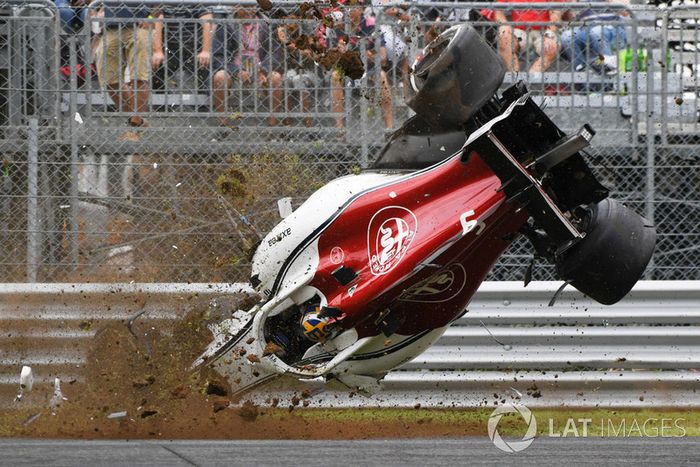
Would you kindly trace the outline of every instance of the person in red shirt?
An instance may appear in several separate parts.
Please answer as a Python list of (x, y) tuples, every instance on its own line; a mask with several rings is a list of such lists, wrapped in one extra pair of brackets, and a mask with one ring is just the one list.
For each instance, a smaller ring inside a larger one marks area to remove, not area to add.
[[(494, 19), (500, 23), (498, 40), (499, 52), (509, 71), (520, 71), (520, 64), (517, 56), (529, 47), (533, 47), (539, 58), (530, 67), (529, 72), (541, 72), (547, 70), (555, 60), (560, 48), (557, 32), (558, 28), (557, 23), (561, 22), (562, 16), (560, 11), (554, 9), (510, 10), (510, 25), (505, 10), (500, 9), (494, 11)], [(549, 2), (553, 0), (497, 0), (503, 3), (543, 3)], [(550, 24), (536, 24), (538, 23), (552, 23)]]

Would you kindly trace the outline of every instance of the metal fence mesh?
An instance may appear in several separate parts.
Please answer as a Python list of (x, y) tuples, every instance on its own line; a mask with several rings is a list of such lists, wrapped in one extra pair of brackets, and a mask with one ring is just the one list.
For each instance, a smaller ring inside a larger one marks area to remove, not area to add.
[[(231, 2), (184, 2), (162, 8), (158, 2), (126, 2), (106, 7), (148, 11), (142, 18), (104, 18), (103, 4), (95, 2), (84, 11), (58, 11), (52, 1), (32, 2), (0, 2), (0, 144), (2, 148), (0, 195), (0, 259), (4, 281), (235, 281), (248, 279), (250, 253), (258, 237), (278, 222), (277, 199), (290, 196), (295, 206), (328, 180), (368, 167), (389, 134), (411, 114), (403, 102), (403, 76), (428, 39), (453, 24), (469, 20), (495, 48), (503, 48), (493, 11), (510, 12), (504, 4), (415, 2), (409, 8), (391, 4), (382, 8), (338, 7), (276, 2), (270, 11)], [(532, 71), (539, 53), (526, 47), (516, 53), (520, 71), (507, 74), (504, 86), (523, 79), (556, 123), (570, 131), (589, 121), (598, 132), (587, 159), (615, 197), (655, 220), (659, 233), (658, 248), (646, 277), (656, 279), (699, 279), (700, 172), (697, 164), (699, 29), (700, 8), (682, 6), (661, 11), (634, 7), (615, 10), (625, 18), (605, 21), (626, 31), (626, 42), (613, 52), (618, 60), (611, 71), (579, 66), (561, 47), (547, 69)], [(500, 280), (520, 279), (531, 260), (531, 247), (519, 239), (495, 267), (489, 278)], [(565, 30), (590, 27), (576, 16), (590, 5), (564, 4), (565, 16), (557, 23), (559, 46)], [(145, 36), (146, 62), (130, 56), (128, 35)], [(255, 40), (261, 56), (237, 58), (237, 45)], [(554, 279), (552, 268), (536, 267), (534, 279)], [(110, 83), (107, 60), (115, 60), (118, 78)], [(118, 38), (118, 53), (109, 55), (109, 33)], [(349, 59), (344, 50), (355, 51), (361, 66)], [(154, 63), (162, 37), (163, 62)], [(314, 51), (304, 59), (294, 48)], [(587, 52), (587, 64), (597, 59)]]

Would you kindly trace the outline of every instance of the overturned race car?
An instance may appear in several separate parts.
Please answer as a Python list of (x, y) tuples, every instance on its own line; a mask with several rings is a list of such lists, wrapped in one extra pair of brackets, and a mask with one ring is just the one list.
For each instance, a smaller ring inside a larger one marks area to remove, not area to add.
[(215, 339), (193, 366), (209, 366), (230, 380), (237, 395), (281, 375), (288, 375), (303, 380), (318, 380), (371, 394), (388, 371), (410, 361), (434, 343), (464, 311), (471, 298), (498, 258), (516, 237), (523, 235), (530, 240), (536, 256), (552, 263), (562, 279), (601, 304), (613, 304), (626, 295), (641, 276), (653, 252), (657, 235), (651, 223), (610, 197), (608, 190), (597, 181), (581, 154), (595, 133), (587, 124), (574, 135), (565, 135), (531, 99), (521, 82), (496, 95), (506, 73), (501, 60), (468, 24), (449, 29), (424, 49), (422, 59), (414, 65), (410, 78), (408, 104), (416, 113), (386, 144), (373, 168), (329, 182), (283, 220), (263, 239), (253, 258), (251, 283), (264, 299), (259, 304), (212, 327)]

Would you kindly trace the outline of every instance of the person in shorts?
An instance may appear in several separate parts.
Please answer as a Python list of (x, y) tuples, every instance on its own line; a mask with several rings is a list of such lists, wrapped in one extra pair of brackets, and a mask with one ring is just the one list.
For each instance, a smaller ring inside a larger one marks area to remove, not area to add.
[(412, 20), (407, 7), (385, 6), (390, 0), (371, 0), (371, 6), (365, 7), (364, 14), (365, 21), (375, 26), (375, 31), (379, 20), (379, 36), (381, 40), (380, 54), (382, 70), (389, 72), (399, 72), (401, 77), (408, 76), (408, 33), (407, 26)]
[[(529, 72), (542, 72), (547, 70), (555, 60), (560, 49), (558, 37), (558, 27), (557, 23), (561, 21), (562, 15), (559, 10), (553, 9), (512, 10), (510, 20), (513, 24), (507, 24), (509, 20), (504, 10), (498, 9), (494, 11), (494, 20), (503, 24), (499, 27), (498, 36), (499, 52), (506, 65), (507, 70), (515, 72), (520, 71), (520, 64), (518, 55), (529, 48), (533, 49), (538, 56), (529, 68)], [(551, 0), (499, 0), (500, 3), (544, 3), (551, 2)]]
[[(366, 51), (368, 60), (366, 73), (372, 74), (377, 72), (374, 68), (375, 58), (375, 31), (373, 19), (364, 16), (362, 7), (350, 6), (344, 12), (349, 16), (350, 34), (345, 33), (344, 13), (334, 12), (326, 18), (334, 22), (334, 28), (328, 28), (325, 35), (328, 47), (335, 48), (341, 53), (360, 50), (360, 40), (366, 40)], [(379, 81), (379, 104), (381, 108), (386, 131), (393, 129), (393, 111), (392, 94), (386, 69), (391, 67), (388, 61), (385, 44), (380, 36), (379, 58), (382, 68), (378, 69)], [(345, 133), (344, 117), (345, 87), (349, 80), (340, 69), (336, 68), (331, 71), (331, 110), (336, 116), (335, 126), (341, 136)]]
[[(247, 7), (239, 6), (234, 8), (234, 17), (239, 20), (251, 20), (221, 26), (216, 29), (213, 45), (212, 68), (214, 72), (212, 81), (214, 106), (216, 111), (222, 113), (226, 111), (226, 98), (229, 91), (233, 86), (235, 78), (239, 80), (242, 86), (249, 86), (259, 90), (270, 90), (272, 97), (271, 114), (268, 118), (268, 126), (276, 126), (279, 120), (273, 114), (280, 112), (282, 91), (282, 76), (275, 68), (274, 58), (268, 51), (270, 40), (269, 28), (266, 23), (260, 20), (255, 7)], [(223, 116), (220, 120), (222, 125), (228, 126), (230, 122)]]
[(153, 51), (153, 62), (154, 74), (153, 85), (154, 89), (166, 89), (182, 75), (193, 75), (198, 77), (201, 83), (209, 82), (207, 74), (211, 60), (213, 16), (211, 9), (205, 6), (192, 6), (186, 5), (164, 4), (154, 16), (163, 20), (155, 24)]
[[(290, 24), (286, 26), (280, 26), (277, 30), (277, 38), (283, 47), (282, 54), (283, 67), (282, 72), (286, 89), (295, 91), (299, 96), (302, 109), (305, 115), (303, 124), (307, 127), (312, 127), (313, 119), (310, 115), (311, 104), (310, 100), (312, 91), (320, 86), (319, 66), (314, 59), (314, 53), (298, 41), (292, 40), (293, 36), (298, 29), (298, 25)], [(279, 89), (280, 95), (283, 90)]]
[[(100, 86), (107, 91), (119, 112), (135, 113), (128, 118), (127, 123), (129, 127), (143, 127), (147, 125), (142, 115), (148, 110), (150, 90), (152, 47), (152, 26), (143, 20), (150, 18), (150, 9), (144, 6), (128, 7), (104, 6), (104, 29), (95, 52), (95, 63)], [(131, 131), (123, 134), (121, 140), (137, 140), (139, 135)]]

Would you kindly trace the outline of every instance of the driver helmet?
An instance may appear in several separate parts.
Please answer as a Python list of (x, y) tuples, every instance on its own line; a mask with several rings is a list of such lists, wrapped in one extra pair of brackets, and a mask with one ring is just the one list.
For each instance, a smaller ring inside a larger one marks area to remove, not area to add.
[(330, 322), (331, 318), (327, 316), (322, 317), (320, 316), (321, 310), (321, 306), (310, 306), (302, 316), (301, 321), (302, 330), (305, 337), (314, 342), (323, 342), (332, 336), (332, 325)]

